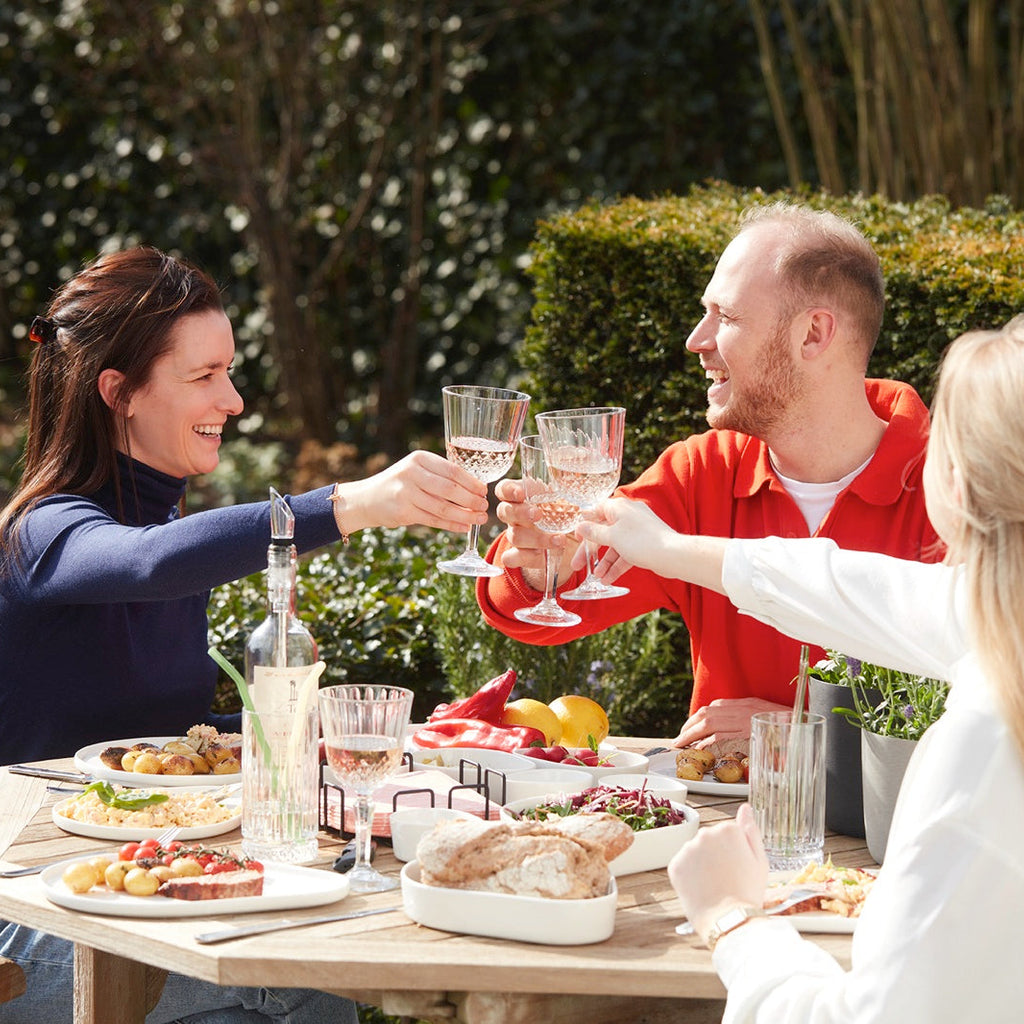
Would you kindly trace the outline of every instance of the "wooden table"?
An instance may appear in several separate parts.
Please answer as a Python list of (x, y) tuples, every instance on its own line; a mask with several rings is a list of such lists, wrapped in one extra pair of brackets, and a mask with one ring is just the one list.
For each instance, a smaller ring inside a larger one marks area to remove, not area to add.
[[(401, 910), (401, 892), (346, 897), (344, 908), (397, 907), (397, 911), (362, 919), (306, 927), (214, 945), (199, 945), (192, 936), (215, 928), (282, 917), (282, 913), (218, 915), (214, 904), (208, 917), (143, 921), (78, 913), (50, 904), (38, 876), (0, 880), (0, 917), (73, 940), (76, 953), (76, 1024), (140, 1024), (162, 981), (161, 967), (221, 984), (310, 987), (338, 993), (381, 1007), (386, 1014), (469, 1024), (516, 1024), (520, 1022), (701, 1022), (721, 1019), (724, 991), (707, 951), (696, 938), (679, 938), (674, 930), (682, 915), (665, 870), (620, 878), (615, 934), (603, 943), (573, 947), (547, 946), (455, 935), (415, 925)], [(111, 848), (112, 843), (65, 834), (52, 823), (50, 805), (67, 794), (47, 792), (47, 782), (0, 771), (0, 866), (24, 866)], [(829, 835), (826, 846), (837, 863), (858, 867), (872, 863), (864, 841)], [(733, 815), (739, 800), (691, 794), (688, 801), (699, 809), (703, 826)], [(850, 937), (823, 935), (813, 939), (848, 966)], [(344, 842), (322, 833), (320, 866), (329, 868)], [(614, 739), (621, 749), (644, 750), (668, 743), (654, 739)], [(384, 872), (397, 872), (401, 866), (382, 843), (375, 863)], [(331, 908), (285, 911), (288, 918), (313, 917)], [(218, 847), (239, 843), (236, 832), (217, 839)], [(5, 854), (5, 829), (16, 836)]]

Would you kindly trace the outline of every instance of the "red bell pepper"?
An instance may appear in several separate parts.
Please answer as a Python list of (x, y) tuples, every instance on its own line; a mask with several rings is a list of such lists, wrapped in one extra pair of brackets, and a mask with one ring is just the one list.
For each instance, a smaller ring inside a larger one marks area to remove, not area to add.
[(545, 736), (540, 730), (524, 726), (501, 727), (482, 720), (469, 718), (452, 718), (429, 722), (413, 734), (413, 742), (421, 748), (471, 747), (510, 751), (529, 746), (537, 742), (544, 742)]
[(472, 695), (449, 704), (439, 704), (427, 720), (431, 723), (449, 719), (474, 719), (497, 725), (501, 714), (516, 682), (517, 676), (515, 670), (510, 668), (506, 672), (487, 683)]

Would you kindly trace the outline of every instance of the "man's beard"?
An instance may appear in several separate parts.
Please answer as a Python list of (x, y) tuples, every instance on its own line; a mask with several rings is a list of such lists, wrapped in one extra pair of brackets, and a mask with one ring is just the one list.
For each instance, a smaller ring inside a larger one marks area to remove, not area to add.
[(716, 429), (728, 429), (764, 438), (784, 419), (801, 390), (795, 363), (790, 356), (787, 344), (789, 325), (789, 321), (778, 326), (764, 344), (760, 360), (754, 372), (745, 375), (749, 381), (741, 392), (734, 388), (725, 406), (708, 409), (706, 416), (709, 426)]

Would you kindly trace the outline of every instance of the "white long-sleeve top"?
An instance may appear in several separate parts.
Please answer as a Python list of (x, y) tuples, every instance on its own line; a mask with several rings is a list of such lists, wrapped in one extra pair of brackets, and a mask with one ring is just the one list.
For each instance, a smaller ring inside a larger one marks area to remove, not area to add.
[(945, 1024), (1016, 1022), (1024, 1018), (1024, 769), (990, 688), (968, 648), (962, 573), (953, 567), (901, 561), (874, 554), (841, 550), (828, 540), (784, 541), (771, 539), (730, 541), (721, 578), (731, 600), (744, 611), (803, 641), (817, 643), (861, 659), (952, 682), (946, 712), (917, 745), (897, 803), (882, 870), (863, 909), (852, 943), (852, 969), (848, 972), (781, 918), (758, 920), (725, 936), (715, 948), (714, 965), (729, 990), (724, 1023), (755, 1022)]

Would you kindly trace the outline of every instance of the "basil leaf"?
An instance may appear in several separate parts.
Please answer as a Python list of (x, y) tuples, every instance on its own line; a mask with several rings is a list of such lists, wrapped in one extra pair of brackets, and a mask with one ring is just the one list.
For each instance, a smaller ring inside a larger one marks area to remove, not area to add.
[(84, 788), (84, 792), (96, 792), (97, 796), (105, 805), (124, 810), (135, 810), (165, 802), (169, 799), (167, 794), (154, 793), (147, 790), (126, 790), (118, 794), (107, 781), (97, 781)]

